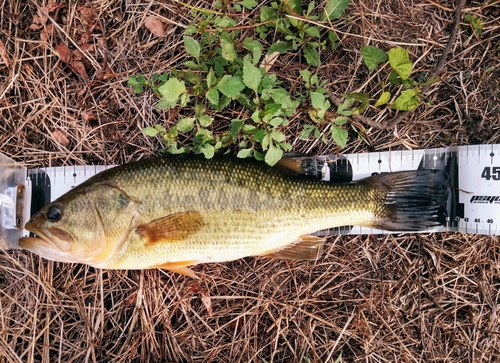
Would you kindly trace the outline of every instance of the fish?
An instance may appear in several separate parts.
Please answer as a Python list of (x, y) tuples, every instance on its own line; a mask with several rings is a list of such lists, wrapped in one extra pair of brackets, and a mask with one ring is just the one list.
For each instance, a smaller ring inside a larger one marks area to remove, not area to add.
[(96, 268), (137, 270), (159, 268), (197, 278), (191, 267), (198, 264), (231, 261), (250, 256), (257, 256), (301, 260), (314, 260), (319, 258), (326, 237), (313, 234), (325, 229), (343, 226), (363, 226), (392, 231), (418, 231), (442, 225), (446, 217), (446, 201), (449, 185), (447, 172), (437, 170), (420, 170), (384, 173), (349, 183), (331, 183), (301, 175), (300, 166), (293, 158), (284, 158), (274, 168), (258, 161), (228, 157), (215, 157), (209, 160), (193, 156), (175, 156), (146, 159), (117, 166), (95, 175), (38, 211), (24, 226), (35, 236), (20, 238), (19, 246), (47, 259), (61, 262), (86, 264)]

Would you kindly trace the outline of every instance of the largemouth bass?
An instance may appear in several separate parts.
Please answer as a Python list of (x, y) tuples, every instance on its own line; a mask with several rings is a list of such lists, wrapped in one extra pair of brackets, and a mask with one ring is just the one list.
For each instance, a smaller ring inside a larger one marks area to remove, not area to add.
[(335, 184), (294, 175), (296, 167), (292, 159), (285, 159), (275, 168), (255, 161), (221, 157), (208, 160), (192, 157), (171, 157), (145, 160), (122, 165), (99, 173), (43, 208), (30, 219), (25, 228), (38, 236), (21, 238), (20, 246), (48, 259), (63, 262), (84, 263), (98, 268), (117, 269), (138, 269), (161, 268), (194, 277), (195, 273), (188, 267), (201, 263), (230, 261), (248, 256), (267, 256), (292, 259), (317, 259), (325, 238), (310, 235), (316, 231), (339, 226), (356, 225), (391, 230), (418, 230), (440, 225), (446, 216), (442, 206), (448, 186), (447, 174), (441, 171), (425, 170), (380, 174), (353, 183)]

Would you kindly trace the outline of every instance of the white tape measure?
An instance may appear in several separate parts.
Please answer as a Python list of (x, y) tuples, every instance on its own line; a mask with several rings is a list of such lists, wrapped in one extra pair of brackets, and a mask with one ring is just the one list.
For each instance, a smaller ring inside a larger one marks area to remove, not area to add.
[[(473, 145), (445, 148), (380, 152), (341, 155), (311, 156), (299, 156), (307, 177), (322, 179), (326, 182), (348, 182), (364, 178), (374, 174), (407, 170), (430, 169), (445, 170), (449, 175), (450, 181), (449, 194), (447, 202), (447, 220), (445, 225), (421, 232), (442, 231), (458, 231), (476, 234), (500, 235), (500, 144), (492, 145)], [(0, 153), (0, 248), (9, 249), (18, 248), (17, 242), (19, 238), (30, 234), (22, 228), (25, 222), (39, 209), (97, 173), (112, 166), (96, 166), (52, 167), (28, 170)], [(355, 226), (348, 226), (320, 232), (322, 234), (338, 233), (351, 234), (396, 233)]]

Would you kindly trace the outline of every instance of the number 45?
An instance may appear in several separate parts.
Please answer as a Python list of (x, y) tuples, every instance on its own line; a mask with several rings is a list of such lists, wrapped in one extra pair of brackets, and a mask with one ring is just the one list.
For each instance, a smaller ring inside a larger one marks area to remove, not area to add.
[(483, 178), (487, 180), (493, 179), (494, 180), (500, 180), (500, 167), (485, 167), (481, 175), (481, 178)]

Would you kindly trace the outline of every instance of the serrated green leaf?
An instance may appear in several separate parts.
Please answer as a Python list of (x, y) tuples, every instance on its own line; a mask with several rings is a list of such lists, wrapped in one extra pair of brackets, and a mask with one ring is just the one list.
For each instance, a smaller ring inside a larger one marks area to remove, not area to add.
[(214, 72), (212, 68), (210, 68), (209, 72), (208, 72), (206, 81), (207, 83), (207, 87), (209, 88), (213, 86), (214, 85), (216, 81), (216, 77)]
[(283, 54), (293, 49), (293, 44), (290, 42), (277, 42), (270, 46), (268, 51), (267, 54), (271, 54), (275, 52), (280, 52), (278, 53)]
[(306, 33), (311, 36), (319, 38), (320, 37), (320, 33), (318, 28), (314, 26), (310, 26), (305, 29), (305, 33)]
[(214, 118), (209, 115), (203, 115), (198, 118), (198, 121), (202, 127), (206, 127), (210, 126), (214, 119)]
[(334, 50), (338, 48), (339, 44), (339, 39), (335, 32), (331, 30), (332, 31), (328, 31), (328, 39), (330, 40), (332, 47)]
[(228, 32), (222, 32), (220, 36), (221, 52), (222, 57), (228, 61), (231, 62), (235, 61), (237, 57), (237, 53), (234, 46), (232, 39), (230, 37)]
[(256, 92), (257, 92), (262, 78), (262, 73), (263, 69), (255, 66), (251, 61), (249, 56), (245, 56), (243, 60), (243, 83), (249, 88)]
[(292, 100), (289, 93), (283, 88), (277, 88), (275, 89), (267, 90), (261, 94), (264, 99), (271, 98), (276, 103), (281, 105), (281, 109), (283, 113), (283, 115), (287, 116), (291, 116), (296, 110), (300, 102)]
[(400, 97), (399, 95), (391, 106), (391, 108), (401, 111), (410, 111), (416, 108), (420, 104), (420, 100), (418, 96), (416, 91), (412, 89), (402, 91)]
[(240, 130), (241, 130), (244, 124), (244, 120), (234, 119), (232, 121), (231, 119), (230, 133), (234, 141), (235, 140), (238, 138)]
[(197, 27), (193, 24), (191, 24), (187, 26), (184, 32), (185, 35), (189, 35), (197, 33)]
[(213, 19), (213, 21), (214, 25), (219, 28), (225, 28), (235, 26), (236, 23), (235, 20), (227, 16), (218, 16)]
[(141, 130), (144, 135), (152, 137), (156, 136), (157, 134), (161, 132), (161, 131), (155, 128), (156, 127), (151, 127), (147, 126), (149, 127), (145, 127)]
[(253, 152), (253, 149), (249, 148), (245, 149), (240, 149), (237, 155), (238, 158), (246, 158), (252, 156)]
[(234, 98), (245, 88), (245, 84), (243, 82), (241, 77), (237, 76), (225, 75), (221, 79), (217, 85), (216, 89), (226, 96), (230, 98)]
[(262, 6), (260, 10), (260, 20), (261, 22), (265, 22), (269, 20), (272, 20), (277, 19), (277, 11), (268, 6)]
[(311, 84), (311, 73), (310, 71), (306, 69), (301, 69), (303, 70), (299, 70), (299, 74), (301, 75), (302, 79), (303, 80), (306, 87), (306, 88), (310, 88)]
[(282, 132), (278, 131), (272, 131), (270, 135), (271, 138), (277, 142), (284, 142), (286, 139), (285, 135)]
[(171, 78), (162, 85), (158, 87), (158, 91), (161, 96), (160, 103), (162, 108), (171, 108), (175, 106), (178, 102), (181, 95), (187, 95), (186, 87), (184, 82), (176, 78)]
[(408, 79), (412, 71), (413, 65), (409, 58), (409, 54), (407, 50), (399, 47), (397, 47), (389, 50), (388, 54), (389, 62), (391, 66), (398, 74), (402, 80)]
[(204, 144), (200, 149), (201, 153), (202, 152), (206, 159), (212, 159), (215, 153), (215, 149), (213, 145), (209, 144)]
[(306, 16), (309, 17), (310, 13), (315, 9), (315, 5), (316, 5), (314, 1), (310, 1), (308, 5), (307, 12), (306, 11)]
[(388, 79), (390, 83), (396, 86), (403, 84), (403, 82), (398, 74), (395, 70), (392, 70), (390, 74)]
[(193, 141), (196, 144), (204, 144), (214, 139), (211, 131), (207, 129), (202, 128), (198, 128)]
[(254, 150), (253, 155), (256, 160), (260, 161), (264, 161), (264, 153), (261, 152), (257, 150)]
[(270, 143), (269, 148), (265, 154), (265, 156), (264, 160), (268, 165), (272, 166), (276, 164), (282, 157), (283, 155), (283, 151), (272, 144), (271, 145)]
[(391, 97), (391, 93), (386, 91), (382, 93), (376, 102), (374, 106), (377, 107), (384, 105), (388, 103)]
[(292, 148), (290, 144), (285, 142), (281, 142), (279, 143), (278, 144), (279, 148), (283, 150), (284, 151), (291, 151)]
[(243, 43), (245, 48), (251, 52), (252, 52), (252, 62), (255, 66), (258, 63), (262, 55), (263, 47), (263, 45), (257, 40), (255, 40), (249, 37), (246, 37)]
[(246, 8), (250, 10), (256, 7), (259, 4), (254, 0), (242, 0), (237, 3), (237, 4), (241, 5)]
[(144, 87), (141, 85), (135, 85), (133, 88), (133, 92), (136, 94), (141, 93), (144, 91)]
[(256, 141), (257, 141), (262, 144), (264, 139), (267, 135), (267, 131), (265, 130), (259, 129), (254, 135)]
[(243, 93), (239, 93), (236, 97), (235, 99), (244, 107), (248, 110), (252, 110), (255, 109), (256, 105), (255, 103), (247, 94)]
[(318, 49), (312, 48), (309, 44), (305, 44), (303, 48), (304, 56), (306, 60), (307, 63), (312, 66), (317, 67), (319, 66), (319, 54), (317, 50)]
[(328, 1), (325, 8), (326, 19), (333, 20), (339, 19), (343, 14), (345, 10), (348, 6), (350, 2), (350, 0), (328, 0)]
[(334, 119), (333, 122), (335, 125), (340, 126), (344, 125), (347, 121), (347, 118), (345, 117), (338, 117)]
[(304, 139), (303, 140), (307, 139), (314, 130), (317, 129), (315, 126), (311, 125), (304, 125), (304, 128), (300, 135), (300, 139)]
[(317, 92), (310, 92), (311, 103), (314, 108), (319, 109), (324, 109), (325, 107), (325, 103), (326, 97), (324, 94)]
[(263, 150), (267, 150), (271, 141), (270, 135), (266, 133), (262, 139), (261, 143), (262, 147)]
[(277, 81), (276, 74), (266, 74), (263, 78), (261, 82), (262, 88), (265, 89), (269, 89), (276, 85)]
[(264, 112), (263, 110), (264, 115), (268, 116), (268, 120), (269, 119), (274, 116), (277, 116), (281, 114), (282, 104), (280, 103), (267, 103), (266, 105), (265, 103)]
[(348, 135), (347, 131), (341, 127), (337, 126), (338, 125), (333, 124), (331, 128), (331, 133), (334, 140), (336, 144), (342, 148), (346, 146)]
[(261, 120), (261, 110), (258, 108), (256, 108), (253, 112), (251, 116), (251, 118), (255, 123), (259, 123)]
[(191, 131), (194, 127), (195, 118), (182, 118), (177, 124), (177, 130), (180, 132), (187, 132)]
[(292, 10), (296, 14), (301, 14), (301, 0), (287, 0), (288, 4)]
[(214, 106), (217, 106), (219, 102), (219, 91), (218, 93), (217, 89), (211, 89), (206, 93), (206, 97), (209, 102)]
[(287, 120), (281, 117), (275, 117), (268, 121), (268, 123), (272, 126), (275, 127), (284, 126), (289, 123), (287, 121)]
[(217, 111), (221, 111), (225, 109), (224, 108), (228, 106), (232, 99), (224, 95), (221, 95), (221, 96), (217, 105), (215, 108)]
[(197, 59), (199, 58), (201, 48), (199, 42), (193, 38), (189, 36), (184, 36), (183, 38), (186, 51), (189, 54), (193, 57)]
[(337, 112), (338, 113), (345, 116), (350, 116), (352, 115), (352, 111), (348, 109), (353, 105), (354, 101), (353, 99), (348, 98), (342, 102), (338, 107)]
[(365, 65), (371, 70), (375, 69), (379, 63), (387, 62), (387, 53), (382, 50), (376, 47), (368, 45), (361, 48), (361, 51)]
[(200, 67), (201, 66), (193, 61), (189, 60), (183, 63), (184, 66), (194, 69), (199, 69)]

